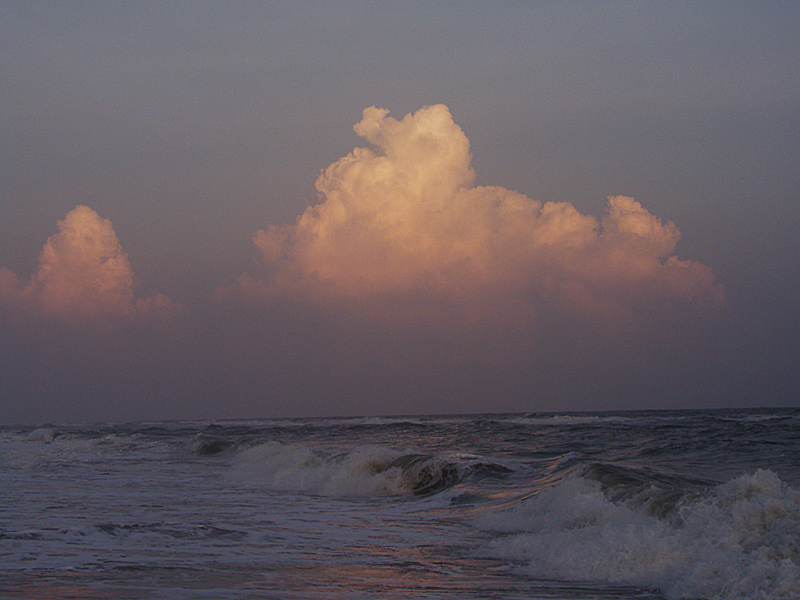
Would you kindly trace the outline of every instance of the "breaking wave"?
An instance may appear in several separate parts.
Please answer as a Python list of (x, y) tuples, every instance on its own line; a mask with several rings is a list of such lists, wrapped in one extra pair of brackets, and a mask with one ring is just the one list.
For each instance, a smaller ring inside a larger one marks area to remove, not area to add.
[(274, 490), (290, 490), (337, 497), (431, 495), (450, 488), (468, 479), (472, 480), (489, 476), (500, 476), (511, 472), (511, 468), (478, 456), (458, 453), (434, 455), (410, 452), (402, 452), (381, 446), (364, 446), (342, 453), (327, 453), (299, 444), (290, 444), (271, 441), (242, 450), (235, 458), (234, 473), (239, 480), (262, 485)]
[(572, 474), (557, 485), (521, 501), (508, 510), (483, 514), (475, 525), (497, 536), (481, 550), (483, 555), (512, 561), (530, 576), (551, 579), (604, 582), (658, 589), (670, 599), (702, 598), (708, 600), (797, 599), (800, 581), (800, 491), (784, 484), (772, 471), (760, 470), (717, 486), (630, 469), (593, 465)]

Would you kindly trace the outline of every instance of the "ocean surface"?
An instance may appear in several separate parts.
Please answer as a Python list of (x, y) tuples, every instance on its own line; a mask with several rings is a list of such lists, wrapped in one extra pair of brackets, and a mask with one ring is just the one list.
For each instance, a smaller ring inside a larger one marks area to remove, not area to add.
[(66, 598), (353, 599), (745, 599), (800, 598), (800, 409), (527, 414), (92, 424), (0, 428), (0, 598), (62, 599)]

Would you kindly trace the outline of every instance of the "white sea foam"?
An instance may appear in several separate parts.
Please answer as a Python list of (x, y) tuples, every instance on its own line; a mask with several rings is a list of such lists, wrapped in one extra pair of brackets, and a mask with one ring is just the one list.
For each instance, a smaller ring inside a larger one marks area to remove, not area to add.
[(410, 482), (404, 481), (400, 468), (390, 468), (389, 465), (402, 454), (384, 447), (370, 446), (362, 447), (343, 455), (327, 455), (300, 444), (288, 444), (273, 441), (244, 450), (236, 458), (234, 473), (238, 479), (266, 486), (270, 489), (300, 491), (329, 496), (372, 496), (405, 494), (411, 491)]
[(476, 524), (481, 528), (502, 534), (485, 548), (486, 555), (524, 563), (526, 572), (536, 577), (583, 581), (605, 581), (660, 589), (669, 599), (702, 598), (710, 600), (795, 599), (800, 598), (800, 491), (786, 487), (773, 472), (759, 470), (755, 474), (743, 476), (715, 488), (702, 498), (688, 499), (667, 519), (660, 519), (647, 513), (643, 506), (632, 501), (617, 503), (609, 501), (600, 484), (577, 476), (520, 503), (510, 510), (483, 516)]
[(525, 416), (518, 416), (508, 419), (508, 422), (519, 425), (552, 425), (556, 426), (571, 425), (600, 425), (610, 423), (628, 423), (632, 418), (612, 415), (557, 415)]
[(321, 451), (299, 444), (288, 444), (273, 441), (244, 450), (234, 457), (234, 476), (241, 481), (255, 483), (274, 490), (297, 491), (336, 497), (359, 497), (425, 495), (437, 493), (453, 486), (471, 474), (509, 473), (512, 468), (494, 461), (488, 462), (476, 455), (457, 453), (448, 453), (436, 455), (422, 454), (411, 451), (402, 452), (383, 446), (367, 445), (337, 454)]
[(800, 415), (794, 415), (788, 416), (782, 413), (775, 414), (747, 414), (725, 415), (721, 417), (722, 420), (734, 422), (757, 423), (788, 419), (795, 420), (800, 420)]
[(30, 432), (27, 437), (27, 441), (50, 443), (54, 440), (57, 434), (56, 429), (49, 427), (40, 427)]

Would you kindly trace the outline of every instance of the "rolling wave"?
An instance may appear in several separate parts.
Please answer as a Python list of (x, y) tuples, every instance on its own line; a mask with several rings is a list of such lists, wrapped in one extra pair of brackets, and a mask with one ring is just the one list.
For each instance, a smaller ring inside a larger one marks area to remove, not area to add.
[(288, 444), (271, 441), (243, 449), (234, 459), (234, 471), (238, 479), (265, 486), (270, 489), (301, 491), (317, 494), (343, 497), (352, 496), (391, 496), (432, 495), (453, 487), (464, 481), (481, 479), (487, 477), (501, 477), (512, 472), (512, 467), (474, 455), (456, 453), (444, 454), (433, 454), (402, 452), (381, 446), (363, 446), (339, 454), (320, 451), (301, 444)]
[(495, 536), (481, 551), (482, 556), (510, 560), (529, 576), (560, 580), (606, 582), (659, 590), (670, 599), (700, 598), (720, 600), (771, 599), (797, 599), (800, 576), (800, 490), (789, 487), (770, 471), (760, 470), (719, 485), (646, 470), (629, 469), (610, 465), (592, 464), (576, 470), (558, 484), (518, 502), (506, 510), (486, 513), (476, 520), (475, 526)]

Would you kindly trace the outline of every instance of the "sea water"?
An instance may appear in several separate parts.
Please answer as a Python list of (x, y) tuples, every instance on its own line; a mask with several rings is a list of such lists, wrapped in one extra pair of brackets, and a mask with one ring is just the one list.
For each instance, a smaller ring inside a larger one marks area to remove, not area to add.
[(616, 598), (755, 599), (800, 598), (800, 409), (739, 411), (674, 411), (351, 418), (65, 425), (0, 427), (0, 598), (243, 598), (607, 599)]

